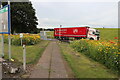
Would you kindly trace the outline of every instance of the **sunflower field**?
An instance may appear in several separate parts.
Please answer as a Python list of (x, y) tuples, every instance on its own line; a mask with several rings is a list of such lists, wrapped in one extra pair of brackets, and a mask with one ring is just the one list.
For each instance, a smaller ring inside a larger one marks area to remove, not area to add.
[[(27, 45), (33, 45), (38, 43), (42, 40), (40, 40), (40, 36), (37, 34), (23, 34), (22, 43), (25, 43)], [(21, 40), (20, 35), (11, 35), (11, 44), (14, 45), (19, 45), (17, 46), (21, 45)], [(8, 43), (8, 35), (5, 34), (4, 37), (4, 42), (7, 43)]]
[(103, 64), (108, 68), (116, 72), (120, 72), (119, 69), (120, 71), (120, 60), (119, 56), (120, 54), (120, 50), (118, 46), (119, 44), (117, 40), (115, 41), (110, 40), (108, 41), (100, 41), (90, 40), (80, 39), (82, 40), (78, 40), (71, 42), (71, 46), (77, 51), (82, 53), (88, 56), (88, 57), (93, 59), (94, 60)]

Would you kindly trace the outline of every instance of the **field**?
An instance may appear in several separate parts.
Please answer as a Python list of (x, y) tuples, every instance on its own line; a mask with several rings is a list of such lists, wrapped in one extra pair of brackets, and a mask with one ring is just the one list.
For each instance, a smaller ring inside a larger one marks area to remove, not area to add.
[[(97, 41), (85, 40), (86, 39), (74, 41), (68, 45), (69, 44), (64, 45), (64, 43), (61, 43), (60, 46), (63, 53), (64, 57), (68, 62), (71, 67), (77, 78), (111, 78), (116, 77), (119, 72), (119, 52), (118, 45), (120, 45), (116, 42), (118, 42), (118, 29), (105, 29), (99, 28), (100, 32), (100, 34), (101, 40)], [(90, 65), (94, 65), (93, 66), (94, 69), (92, 69)], [(70, 50), (73, 49), (72, 53), (71, 54), (71, 52)], [(70, 47), (71, 49), (68, 49)], [(99, 65), (100, 67), (97, 66)], [(105, 75), (100, 75), (103, 74)], [(65, 46), (67, 47), (64, 47)], [(84, 74), (81, 74), (82, 73)], [(102, 74), (99, 74), (100, 73)]]
[(114, 29), (110, 28), (103, 28), (105, 29), (101, 28), (97, 28), (99, 31), (100, 29), (100, 39), (103, 40), (116, 40), (115, 37), (118, 37), (118, 31), (120, 31), (116, 28), (117, 29), (113, 28)]

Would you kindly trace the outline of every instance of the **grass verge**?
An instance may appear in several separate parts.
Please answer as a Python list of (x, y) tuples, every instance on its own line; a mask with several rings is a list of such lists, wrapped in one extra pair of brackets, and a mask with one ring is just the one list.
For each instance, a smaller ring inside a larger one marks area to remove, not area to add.
[(66, 61), (67, 61), (75, 75), (76, 78), (117, 78), (117, 75), (113, 74), (111, 71), (101, 64), (99, 64), (99, 63), (92, 60), (84, 55), (74, 51), (69, 45), (70, 44), (64, 43), (59, 43), (59, 45), (61, 49), (63, 55)]
[[(26, 60), (27, 64), (33, 64), (37, 63), (37, 62), (42, 54), (47, 45), (48, 45), (49, 41), (41, 41), (41, 42), (35, 45), (27, 46), (26, 47)], [(23, 50), (22, 46), (16, 46), (12, 45), (11, 48), (12, 58), (20, 62), (21, 64), (23, 60)], [(8, 46), (9, 45), (5, 44), (5, 49), (4, 50), (5, 54), (5, 58), (8, 59)]]

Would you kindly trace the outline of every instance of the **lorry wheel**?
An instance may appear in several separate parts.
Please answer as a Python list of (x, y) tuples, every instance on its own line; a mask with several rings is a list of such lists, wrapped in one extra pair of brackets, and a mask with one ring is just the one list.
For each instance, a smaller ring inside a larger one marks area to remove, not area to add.
[(92, 38), (90, 38), (90, 40), (95, 40)]

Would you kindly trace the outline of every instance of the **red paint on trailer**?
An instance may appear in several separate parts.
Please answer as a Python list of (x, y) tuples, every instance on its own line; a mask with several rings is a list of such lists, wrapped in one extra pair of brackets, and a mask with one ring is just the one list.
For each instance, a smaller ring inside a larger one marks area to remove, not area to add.
[(73, 27), (71, 28), (54, 28), (54, 36), (57, 37), (59, 36), (64, 37), (87, 37), (87, 35), (89, 27)]

